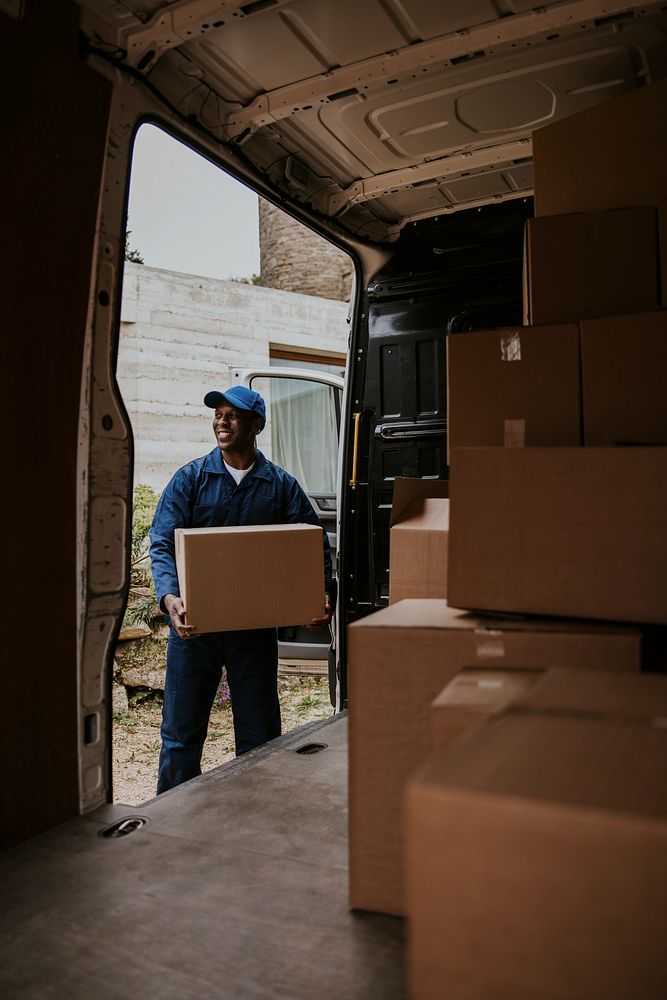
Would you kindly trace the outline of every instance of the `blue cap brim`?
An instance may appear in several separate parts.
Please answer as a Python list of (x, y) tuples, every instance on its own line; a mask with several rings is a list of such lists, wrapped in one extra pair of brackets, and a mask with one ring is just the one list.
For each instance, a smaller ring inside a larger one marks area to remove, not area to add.
[(231, 406), (244, 410), (248, 412), (252, 412), (251, 408), (238, 400), (229, 398), (219, 391), (209, 391), (204, 398), (204, 403), (207, 407), (214, 408), (218, 406), (223, 402), (227, 403)]

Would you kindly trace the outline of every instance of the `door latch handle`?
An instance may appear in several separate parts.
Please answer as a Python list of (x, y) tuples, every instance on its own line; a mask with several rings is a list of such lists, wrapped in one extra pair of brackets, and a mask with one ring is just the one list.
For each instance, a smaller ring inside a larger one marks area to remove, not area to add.
[(361, 412), (353, 413), (354, 428), (353, 445), (352, 468), (351, 477), (348, 484), (353, 488), (357, 486), (358, 454), (359, 439)]

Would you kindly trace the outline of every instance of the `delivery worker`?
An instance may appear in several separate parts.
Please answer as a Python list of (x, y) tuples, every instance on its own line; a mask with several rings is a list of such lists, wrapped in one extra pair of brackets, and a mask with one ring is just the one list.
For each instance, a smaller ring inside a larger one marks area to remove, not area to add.
[[(201, 757), (213, 701), (225, 666), (231, 698), (237, 756), (281, 735), (281, 724), (277, 685), (277, 633), (275, 628), (197, 634), (196, 622), (186, 625), (175, 564), (174, 529), (181, 527), (202, 527), (283, 523), (308, 523), (322, 526), (304, 492), (292, 476), (266, 459), (256, 448), (255, 438), (267, 422), (264, 398), (247, 387), (236, 385), (224, 391), (208, 391), (203, 403), (214, 410), (213, 429), (217, 445), (211, 452), (179, 469), (161, 494), (150, 533), (152, 570), (159, 604), (170, 620), (157, 793), (159, 794), (201, 773)], [(308, 623), (314, 627), (327, 625), (331, 620), (335, 595), (328, 539), (323, 529), (325, 602), (322, 616)], [(234, 566), (221, 579), (211, 580), (211, 587), (218, 588), (221, 602), (234, 593)], [(285, 583), (288, 587), (291, 567), (285, 568)]]

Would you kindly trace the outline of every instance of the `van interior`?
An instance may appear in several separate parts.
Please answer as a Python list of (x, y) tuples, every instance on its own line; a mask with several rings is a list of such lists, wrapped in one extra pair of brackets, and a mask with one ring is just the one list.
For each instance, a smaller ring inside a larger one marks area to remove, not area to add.
[[(388, 603), (389, 519), (396, 476), (447, 480), (446, 334), (523, 323), (524, 226), (534, 213), (533, 135), (544, 127), (660, 81), (667, 73), (667, 10), (662, 3), (561, 0), (536, 4), (528, 0), (182, 0), (84, 0), (52, 4), (42, 0), (6, 0), (0, 6), (8, 159), (3, 194), (8, 254), (2, 277), (10, 362), (6, 407), (14, 484), (7, 498), (9, 590), (16, 605), (8, 633), (3, 728), (7, 758), (2, 785), (3, 843), (12, 847), (110, 803), (110, 689), (113, 648), (129, 589), (132, 456), (132, 430), (115, 380), (129, 172), (134, 136), (145, 121), (160, 126), (351, 255), (356, 266), (343, 403), (338, 512), (338, 638), (334, 681), (337, 708), (347, 706), (346, 627)], [(362, 957), (347, 993), (300, 992), (304, 996), (399, 996), (400, 988), (364, 985)], [(369, 929), (377, 959), (397, 971), (398, 934)], [(337, 954), (323, 931), (322, 949)]]

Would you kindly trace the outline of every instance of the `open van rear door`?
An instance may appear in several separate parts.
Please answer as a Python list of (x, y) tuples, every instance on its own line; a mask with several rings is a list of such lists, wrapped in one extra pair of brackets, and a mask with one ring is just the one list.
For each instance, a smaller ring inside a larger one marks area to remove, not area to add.
[[(259, 441), (260, 449), (265, 456), (295, 477), (303, 488), (328, 534), (335, 570), (337, 549), (338, 475), (339, 441), (344, 380), (336, 374), (296, 368), (257, 367), (250, 369), (231, 369), (231, 380), (252, 388), (264, 397), (267, 409), (267, 423)], [(331, 638), (327, 629), (309, 630), (296, 627), (279, 629), (279, 656), (284, 659), (309, 660), (330, 660)], [(333, 666), (330, 672), (330, 684), (334, 685)]]

